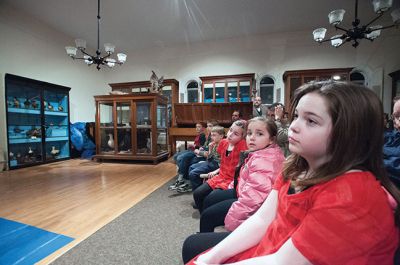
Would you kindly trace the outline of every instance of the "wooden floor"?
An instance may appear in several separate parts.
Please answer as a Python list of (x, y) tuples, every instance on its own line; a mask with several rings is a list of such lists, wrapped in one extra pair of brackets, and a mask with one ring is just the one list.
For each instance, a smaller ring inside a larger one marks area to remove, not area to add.
[(72, 237), (76, 240), (43, 260), (38, 264), (48, 264), (74, 246), (123, 213), (173, 177), (176, 173), (175, 165), (170, 162), (163, 162), (157, 165), (147, 164), (117, 163), (100, 163), (87, 160), (74, 159), (61, 162), (4, 172), (0, 172), (0, 217), (20, 222), (34, 226), (53, 232)]

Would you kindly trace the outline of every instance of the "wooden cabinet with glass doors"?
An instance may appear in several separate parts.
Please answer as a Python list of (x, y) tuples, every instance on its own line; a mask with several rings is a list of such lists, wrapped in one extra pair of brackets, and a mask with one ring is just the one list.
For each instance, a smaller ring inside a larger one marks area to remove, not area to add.
[(254, 73), (249, 74), (228, 75), (218, 76), (206, 76), (200, 77), (202, 83), (202, 87), (203, 103), (223, 103), (244, 102), (248, 102), (252, 101), (252, 95), (254, 92)]
[(95, 159), (139, 160), (146, 160), (155, 163), (163, 159), (168, 157), (168, 153), (167, 107), (168, 99), (161, 95), (154, 93), (135, 93), (137, 94), (115, 95), (107, 95), (95, 96), (96, 106), (96, 152)]
[(333, 68), (331, 69), (323, 69), (301, 70), (287, 71), (283, 73), (283, 78), (285, 85), (285, 89), (284, 93), (286, 110), (289, 111), (290, 104), (295, 90), (302, 85), (311, 81), (317, 81), (332, 80), (330, 79), (344, 81), (350, 80), (350, 73), (354, 68)]

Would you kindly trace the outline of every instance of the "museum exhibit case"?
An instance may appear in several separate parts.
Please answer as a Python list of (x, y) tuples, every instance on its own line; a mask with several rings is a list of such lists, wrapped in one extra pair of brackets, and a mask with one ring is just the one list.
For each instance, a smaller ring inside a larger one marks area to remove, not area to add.
[(69, 94), (70, 88), (41, 81), (31, 79), (10, 74), (5, 74), (5, 81), (6, 112), (7, 134), (8, 162), (9, 169), (12, 169), (68, 159), (70, 158), (70, 139), (69, 126), (70, 122), (69, 107)]
[(146, 160), (155, 163), (169, 156), (168, 144), (168, 124), (167, 120), (168, 110), (168, 98), (157, 93), (131, 93), (133, 94), (115, 95), (105, 95), (95, 96), (96, 108), (96, 152), (95, 159), (137, 160)]

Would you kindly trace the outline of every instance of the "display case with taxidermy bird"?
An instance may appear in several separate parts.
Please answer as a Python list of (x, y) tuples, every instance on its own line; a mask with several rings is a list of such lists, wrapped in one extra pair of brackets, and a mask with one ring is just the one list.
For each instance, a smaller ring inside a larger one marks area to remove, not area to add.
[(162, 89), (163, 85), (164, 78), (162, 75), (159, 79), (158, 76), (154, 73), (156, 72), (152, 71), (152, 76), (151, 74), (150, 80), (151, 86), (149, 90), (151, 90), (148, 92), (155, 93), (160, 93)]

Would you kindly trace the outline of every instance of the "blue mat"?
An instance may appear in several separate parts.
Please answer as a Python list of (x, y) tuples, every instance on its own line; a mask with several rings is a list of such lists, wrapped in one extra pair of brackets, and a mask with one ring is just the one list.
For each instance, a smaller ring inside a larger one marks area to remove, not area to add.
[(2, 218), (0, 218), (0, 264), (34, 264), (70, 242), (73, 241), (73, 238), (51, 232), (31, 226)]

